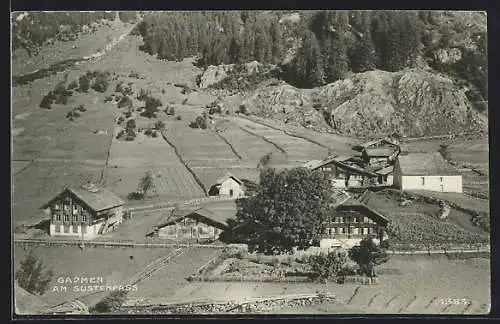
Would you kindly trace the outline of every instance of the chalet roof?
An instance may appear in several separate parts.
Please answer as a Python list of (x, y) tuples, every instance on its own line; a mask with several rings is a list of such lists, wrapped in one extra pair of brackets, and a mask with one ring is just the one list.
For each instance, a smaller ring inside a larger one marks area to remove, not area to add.
[(400, 155), (398, 158), (400, 168), (403, 175), (458, 175), (459, 173), (446, 162), (439, 152), (433, 152), (431, 153), (410, 153), (406, 155)]
[(350, 195), (345, 191), (339, 188), (333, 188), (331, 189), (332, 193), (332, 198), (334, 201), (334, 205), (339, 205), (345, 202), (350, 199)]
[(323, 164), (323, 160), (311, 160), (302, 165), (302, 167), (311, 169), (315, 169), (319, 167)]
[(388, 157), (392, 155), (395, 151), (395, 149), (393, 148), (368, 148), (363, 150), (365, 155), (366, 154), (369, 157)]
[(14, 287), (14, 302), (15, 310), (16, 314), (21, 315), (34, 315), (41, 314), (45, 308), (49, 307), (41, 298), (30, 293), (24, 289), (20, 287), (16, 280)]
[(359, 151), (366, 149), (372, 146), (377, 145), (384, 143), (397, 147), (398, 145), (395, 143), (391, 141), (386, 138), (378, 138), (380, 139), (375, 139), (364, 142), (354, 146), (353, 149)]
[(371, 219), (377, 223), (385, 226), (388, 224), (389, 220), (383, 215), (372, 208), (368, 206), (353, 198), (350, 198), (349, 200), (342, 204), (336, 207), (336, 211), (343, 212), (356, 211)]
[(218, 178), (213, 185), (219, 185), (226, 181), (227, 180), (231, 178), (239, 184), (243, 184), (243, 182), (238, 178), (229, 172), (224, 175)]
[(156, 227), (160, 228), (171, 225), (185, 218), (190, 216), (197, 215), (212, 221), (226, 227), (228, 226), (228, 220), (234, 216), (236, 212), (232, 213), (214, 211), (210, 210), (204, 206), (200, 207), (197, 207), (182, 209), (173, 212), (173, 214), (165, 221)]
[(43, 206), (44, 209), (48, 207), (50, 203), (60, 196), (65, 192), (70, 192), (76, 196), (81, 200), (93, 210), (97, 212), (115, 207), (124, 205), (124, 201), (117, 196), (109, 190), (105, 188), (100, 188), (93, 186), (89, 186), (85, 187), (67, 187), (60, 193)]

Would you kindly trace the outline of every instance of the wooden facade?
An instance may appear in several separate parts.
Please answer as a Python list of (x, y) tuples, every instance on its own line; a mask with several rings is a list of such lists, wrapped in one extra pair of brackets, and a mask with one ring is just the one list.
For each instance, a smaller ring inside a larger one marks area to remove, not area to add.
[(337, 206), (336, 210), (329, 220), (326, 225), (326, 229), (322, 236), (321, 246), (334, 246), (340, 244), (339, 242), (345, 242), (349, 241), (351, 245), (355, 245), (365, 237), (369, 235), (375, 238), (376, 240), (381, 241), (387, 238), (386, 230), (388, 221), (384, 216), (363, 204), (359, 203), (347, 204)]
[(227, 229), (227, 224), (222, 221), (215, 220), (211, 212), (201, 209), (203, 210), (196, 210), (177, 217), (165, 223), (160, 225), (155, 229), (154, 234), (156, 236), (162, 238), (179, 241), (193, 241), (200, 242), (213, 241), (217, 240), (222, 232)]
[[(114, 230), (122, 221), (122, 207), (123, 203), (114, 203), (108, 208), (100, 209), (93, 206), (80, 197), (77, 190), (66, 189), (42, 207), (50, 210), (50, 235), (55, 236), (81, 236), (85, 238), (92, 238), (98, 235)], [(95, 194), (100, 195), (97, 191)]]

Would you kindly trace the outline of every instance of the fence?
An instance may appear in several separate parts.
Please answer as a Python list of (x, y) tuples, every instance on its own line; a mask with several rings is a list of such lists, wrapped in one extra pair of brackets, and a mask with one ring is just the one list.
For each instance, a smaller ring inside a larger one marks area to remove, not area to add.
[[(122, 248), (130, 247), (153, 248), (186, 248), (190, 247), (205, 248), (214, 248), (221, 249), (227, 247), (226, 245), (204, 244), (166, 243), (158, 243), (148, 242), (142, 243), (126, 241), (84, 241), (84, 246), (89, 247), (124, 247)], [(14, 239), (14, 244), (29, 246), (34, 245), (50, 246), (54, 245), (69, 246), (82, 246), (82, 240), (72, 240), (28, 239)]]
[(142, 206), (132, 206), (124, 208), (124, 212), (130, 212), (128, 213), (137, 212), (152, 211), (156, 210), (169, 208), (174, 207), (178, 205), (196, 205), (207, 202), (218, 201), (226, 201), (235, 200), (235, 197), (215, 196), (209, 196), (211, 197), (206, 197), (193, 199), (184, 201), (172, 201), (164, 203)]

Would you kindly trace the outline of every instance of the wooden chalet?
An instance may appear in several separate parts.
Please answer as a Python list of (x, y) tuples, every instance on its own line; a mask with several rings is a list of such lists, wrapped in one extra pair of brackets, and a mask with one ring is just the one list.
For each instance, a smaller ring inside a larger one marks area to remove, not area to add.
[(358, 244), (365, 237), (369, 235), (373, 237), (377, 242), (387, 239), (386, 229), (389, 222), (387, 218), (372, 208), (352, 198), (335, 207), (335, 211), (331, 216), (326, 226), (326, 230), (320, 242), (320, 247), (327, 247), (352, 246)]
[(113, 230), (123, 221), (123, 212), (122, 208), (124, 204), (122, 200), (110, 191), (104, 188), (99, 188), (89, 182), (81, 187), (65, 187), (58, 195), (42, 206), (43, 209), (49, 209), (50, 213), (50, 230), (49, 232), (51, 236), (75, 236), (84, 239), (90, 239)]
[[(204, 207), (197, 207), (197, 208), (178, 210), (174, 210), (168, 219), (154, 227), (152, 232), (146, 235), (180, 241), (214, 241), (218, 239), (221, 233), (225, 231), (228, 227), (228, 213), (218, 212), (214, 212)], [(231, 217), (235, 213), (229, 213)]]

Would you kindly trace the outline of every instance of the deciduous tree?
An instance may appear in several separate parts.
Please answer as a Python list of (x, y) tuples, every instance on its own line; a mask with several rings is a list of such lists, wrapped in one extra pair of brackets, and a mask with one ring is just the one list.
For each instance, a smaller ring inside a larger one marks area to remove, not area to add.
[(52, 278), (53, 274), (51, 270), (45, 270), (41, 259), (39, 259), (30, 252), (27, 257), (23, 260), (21, 262), (19, 270), (16, 272), (15, 277), (20, 287), (31, 293), (40, 295), (44, 294), (47, 289)]
[(292, 252), (294, 247), (305, 249), (310, 246), (319, 243), (320, 235), (324, 232), (326, 219), (331, 211), (330, 204), (330, 185), (321, 172), (313, 171), (303, 168), (298, 168), (277, 172), (273, 169), (266, 169), (261, 172), (259, 188), (257, 188), (254, 196), (237, 201), (238, 209), (234, 226), (234, 233), (248, 243), (250, 251), (257, 251), (268, 255), (286, 252)]
[(389, 258), (386, 250), (381, 246), (385, 246), (383, 244), (379, 245), (376, 244), (371, 236), (367, 236), (361, 241), (359, 246), (352, 247), (349, 251), (349, 257), (358, 264), (362, 273), (370, 277), (376, 276), (375, 269), (376, 266), (388, 261)]

